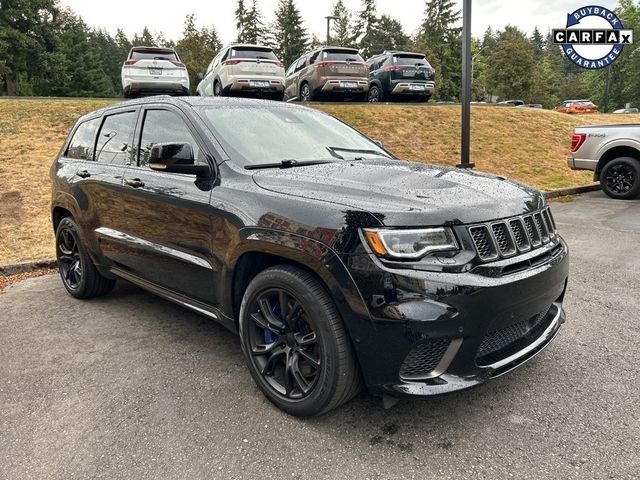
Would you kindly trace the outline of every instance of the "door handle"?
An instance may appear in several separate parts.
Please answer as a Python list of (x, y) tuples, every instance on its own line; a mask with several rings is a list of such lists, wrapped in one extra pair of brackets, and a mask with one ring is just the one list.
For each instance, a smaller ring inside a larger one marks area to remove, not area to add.
[(134, 188), (140, 188), (145, 186), (144, 182), (139, 179), (135, 178), (137, 179), (127, 180), (125, 178), (125, 184)]
[(80, 170), (76, 172), (76, 175), (82, 178), (87, 178), (91, 176), (91, 174), (86, 170)]

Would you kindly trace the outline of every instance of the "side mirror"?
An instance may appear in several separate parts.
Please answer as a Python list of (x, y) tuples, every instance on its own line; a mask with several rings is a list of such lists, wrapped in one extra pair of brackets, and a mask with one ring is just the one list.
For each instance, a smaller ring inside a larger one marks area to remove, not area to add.
[(193, 149), (189, 143), (157, 143), (152, 146), (149, 157), (149, 166), (152, 170), (173, 173), (190, 174), (200, 176), (210, 175), (212, 169), (207, 165), (195, 165)]
[(199, 72), (197, 73), (196, 74), (196, 78), (201, 81), (204, 77), (204, 73), (203, 72)]

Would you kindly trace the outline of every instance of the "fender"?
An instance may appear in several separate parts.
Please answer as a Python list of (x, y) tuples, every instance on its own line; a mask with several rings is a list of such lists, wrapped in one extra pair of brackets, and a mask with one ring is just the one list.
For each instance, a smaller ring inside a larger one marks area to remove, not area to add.
[(619, 147), (628, 147), (633, 148), (640, 151), (640, 141), (635, 140), (630, 138), (617, 138), (609, 141), (603, 144), (599, 147), (597, 152), (596, 157), (599, 161), (598, 167), (602, 166), (600, 163), (607, 152), (614, 148)]
[(373, 326), (368, 308), (350, 273), (341, 259), (330, 247), (317, 240), (293, 233), (253, 227), (240, 230), (240, 240), (230, 254), (226, 263), (231, 266), (223, 275), (225, 287), (223, 294), (225, 308), (224, 315), (232, 318), (236, 317), (233, 311), (233, 289), (235, 269), (239, 259), (245, 254), (253, 252), (278, 256), (289, 262), (299, 264), (318, 275), (331, 294), (350, 334), (356, 346), (358, 341), (353, 332), (362, 331), (362, 326)]

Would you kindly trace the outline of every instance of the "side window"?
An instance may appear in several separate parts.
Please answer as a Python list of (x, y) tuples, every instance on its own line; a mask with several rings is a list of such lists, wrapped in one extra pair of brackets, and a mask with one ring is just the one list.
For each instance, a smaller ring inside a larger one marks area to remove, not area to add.
[(229, 55), (230, 49), (228, 49), (224, 54), (222, 58), (223, 63), (227, 59)]
[(189, 143), (193, 149), (195, 162), (197, 164), (206, 162), (199, 162), (199, 148), (197, 143), (184, 121), (177, 113), (166, 110), (146, 110), (141, 136), (139, 154), (139, 166), (147, 166), (151, 149), (155, 143)]
[(96, 161), (103, 163), (108, 163), (121, 165), (130, 164), (132, 140), (136, 117), (136, 112), (125, 112), (107, 116), (104, 120), (98, 138), (96, 148)]
[(297, 63), (295, 68), (295, 72), (302, 70), (305, 67), (306, 63), (306, 57), (302, 57)]
[(100, 118), (95, 119), (84, 122), (78, 126), (70, 142), (65, 155), (68, 158), (82, 160), (93, 160), (93, 154), (95, 142), (95, 135), (100, 123)]
[(299, 59), (296, 59), (289, 67), (286, 73), (285, 72), (285, 76), (289, 76), (294, 72), (299, 61)]
[(309, 63), (310, 65), (315, 63), (317, 59), (319, 54), (320, 54), (320, 51), (316, 51), (310, 58)]

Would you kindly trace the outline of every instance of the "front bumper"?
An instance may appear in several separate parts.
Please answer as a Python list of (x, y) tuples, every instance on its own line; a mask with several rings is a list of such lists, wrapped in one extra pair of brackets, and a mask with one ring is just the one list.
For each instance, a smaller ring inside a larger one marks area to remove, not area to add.
[(567, 163), (569, 167), (573, 170), (584, 170), (595, 171), (597, 167), (598, 161), (591, 159), (577, 159), (571, 156), (567, 157)]
[(494, 278), (484, 276), (473, 271), (462, 273), (446, 273), (387, 268), (374, 256), (353, 256), (347, 264), (364, 300), (369, 306), (372, 322), (354, 322), (349, 328), (367, 386), (372, 392), (400, 395), (434, 395), (469, 388), (514, 369), (534, 357), (553, 340), (565, 319), (562, 304), (567, 283), (569, 262), (567, 245), (558, 237), (559, 250), (546, 263), (527, 270)]

